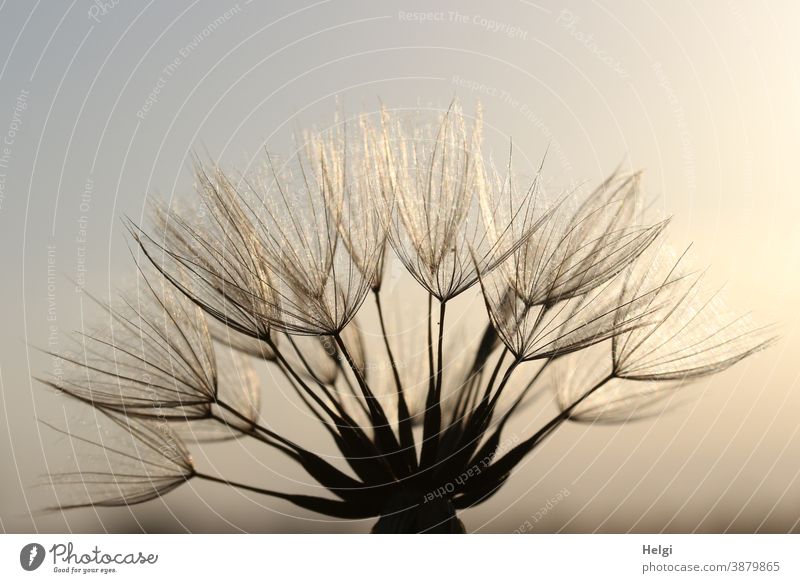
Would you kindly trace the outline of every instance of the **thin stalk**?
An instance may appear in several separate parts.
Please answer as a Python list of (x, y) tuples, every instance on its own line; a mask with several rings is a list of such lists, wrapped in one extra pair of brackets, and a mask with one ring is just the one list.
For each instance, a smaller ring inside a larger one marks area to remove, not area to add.
[(314, 382), (331, 402), (335, 402), (335, 400), (327, 387), (317, 376), (303, 354), (298, 347), (294, 339), (288, 333), (286, 336), (295, 353), (296, 353), (302, 364), (314, 381)]
[(232, 487), (249, 491), (256, 493), (274, 497), (283, 498), (285, 494), (275, 491), (261, 488), (229, 480), (219, 477), (199, 472), (195, 472), (193, 477), (209, 481), (226, 485)]
[(410, 469), (405, 462), (399, 463), (396, 455), (399, 451), (399, 445), (382, 407), (370, 389), (343, 340), (338, 332), (333, 337), (355, 376), (369, 409), (376, 440), (380, 450), (387, 455), (387, 460), (397, 477), (401, 477)]
[[(496, 399), (489, 401), (490, 387), (481, 402), (466, 422), (464, 428), (450, 452), (442, 456), (442, 471), (446, 476), (454, 467), (458, 467), (472, 459), (484, 436)], [(498, 386), (495, 397), (502, 391), (509, 381), (515, 369), (522, 361), (517, 357), (507, 368)], [(500, 370), (505, 352), (499, 358), (490, 385), (494, 384), (495, 378)], [(483, 447), (487, 447), (486, 443)]]
[(480, 384), (481, 372), (472, 372), (464, 384), (464, 388), (458, 394), (456, 405), (453, 410), (450, 421), (450, 425), (458, 424), (462, 423), (467, 412), (473, 404), (474, 398), (478, 392), (477, 388)]
[(378, 512), (370, 508), (364, 509), (345, 500), (338, 500), (298, 494), (291, 494), (257, 487), (198, 472), (196, 472), (186, 478), (198, 478), (208, 481), (288, 501), (307, 509), (333, 517), (351, 519), (361, 519), (375, 516)]
[[(337, 428), (344, 427), (359, 434), (368, 440), (360, 427), (344, 409), (341, 404), (336, 399), (330, 399), (338, 411), (338, 415), (330, 409), (320, 397), (314, 393), (308, 385), (291, 366), (288, 362), (273, 344), (273, 349), (280, 364), (289, 372), (291, 376), (326, 414), (331, 418)], [(357, 368), (347, 352), (348, 362), (355, 372), (357, 372)], [(337, 340), (341, 341), (341, 337)]]
[(306, 393), (326, 414), (337, 427), (339, 426), (339, 421), (344, 421), (349, 428), (354, 425), (348, 422), (344, 412), (340, 409), (341, 405), (337, 401), (333, 400), (332, 401), (339, 411), (338, 415), (314, 392), (292, 367), (274, 343), (271, 343), (271, 347), (276, 357), (277, 361), (290, 375)]
[[(375, 455), (390, 474), (395, 474), (395, 470), (389, 466), (387, 460), (382, 457), (379, 443), (378, 447), (372, 442), (357, 423), (342, 408), (341, 404), (337, 400), (332, 401), (339, 412), (338, 415), (329, 408), (319, 396), (315, 394), (285, 359), (273, 342), (270, 348), (272, 348), (280, 365), (284, 367), (294, 379), (312, 399), (330, 418), (337, 430), (325, 424), (335, 441), (339, 443), (340, 439), (345, 437), (340, 428), (345, 428), (348, 434), (355, 436), (361, 444), (374, 451)], [(356, 371), (355, 365), (351, 363)]]
[[(441, 429), (441, 394), (443, 379), (443, 350), (446, 307), (446, 301), (440, 301), (436, 371), (432, 391), (429, 390), (424, 421), (423, 442), (420, 463), (421, 467), (431, 467), (435, 462), (439, 444)], [(430, 354), (432, 359), (432, 331), (429, 326)]]
[[(358, 406), (365, 415), (369, 417), (369, 412), (367, 407), (359, 395), (349, 376), (348, 371), (343, 365), (341, 359), (337, 358), (336, 361), (336, 365), (340, 372), (340, 377), (344, 379), (344, 383), (349, 393), (354, 399)], [(334, 384), (333, 388), (336, 393), (337, 389)]]
[(417, 464), (415, 446), (409, 410), (405, 396), (402, 383), (394, 354), (389, 340), (383, 312), (380, 292), (377, 288), (374, 293), (378, 316), (384, 343), (390, 362), (398, 396), (398, 430), (400, 443), (410, 466), (416, 470)]
[[(341, 412), (340, 416), (331, 411), (292, 368), (274, 344), (271, 347), (276, 355), (276, 364), (287, 378), (299, 396), (316, 417), (321, 421), (341, 452), (359, 476), (363, 476), (364, 467), (362, 463), (376, 460), (389, 476), (394, 477), (395, 472), (383, 455), (362, 429), (346, 412), (341, 409), (341, 405), (337, 401), (333, 402)], [(351, 438), (357, 440), (358, 447), (362, 447), (369, 452), (368, 455), (356, 457), (345, 446)], [(313, 408), (310, 403), (303, 395), (304, 390), (324, 411), (331, 419), (332, 423), (323, 419), (320, 413)], [(302, 392), (297, 386), (302, 387)]]
[(280, 362), (275, 362), (275, 364), (289, 384), (306, 407), (318, 421), (320, 421), (327, 430), (333, 435), (335, 432), (334, 428), (336, 426), (323, 417), (321, 413), (318, 411), (304, 394), (303, 391), (295, 380)]
[[(269, 429), (257, 423), (251, 422), (233, 407), (218, 401), (218, 405), (238, 418), (251, 423), (251, 430), (244, 433), (263, 443), (275, 448), (305, 469), (309, 475), (331, 491), (341, 497), (348, 490), (364, 491), (364, 484), (344, 473), (318, 455), (281, 436)], [(221, 417), (213, 416), (213, 418), (233, 429), (238, 429), (230, 425), (228, 421)]]
[(488, 401), (485, 408), (481, 412), (476, 412), (477, 422), (480, 429), (480, 436), (484, 433), (486, 428), (490, 421), (495, 407), (503, 390), (509, 382), (512, 375), (518, 366), (522, 363), (521, 359), (517, 358), (510, 363), (490, 400), (488, 398), (489, 392), (486, 393), (486, 397), (482, 403), (482, 405)]
[[(337, 390), (335, 386), (330, 386), (334, 393), (329, 390), (327, 385), (319, 378), (302, 352), (294, 339), (290, 334), (285, 334), (299, 360), (313, 380), (316, 385), (322, 390), (325, 395), (336, 407), (340, 414), (344, 414), (345, 410), (343, 405), (338, 398), (334, 398), (334, 394)], [(343, 367), (340, 359), (334, 355), (330, 356), (335, 363), (343, 378), (348, 389), (355, 398), (359, 406), (366, 415), (369, 416), (366, 406), (358, 396), (347, 374), (347, 370)]]
[(336, 333), (333, 337), (340, 351), (344, 357), (357, 381), (363, 397), (369, 409), (370, 415), (374, 424), (389, 427), (388, 420), (380, 404), (366, 382), (354, 359), (350, 353), (340, 334)]
[[(538, 379), (553, 359), (551, 358), (546, 360), (544, 364), (540, 368), (526, 386), (508, 410), (504, 413), (502, 418), (498, 423), (487, 443), (498, 443), (502, 432), (506, 424), (510, 419), (531, 388), (535, 386)], [(495, 405), (491, 404), (487, 414), (486, 425), (488, 431), (494, 411)]]
[(243, 430), (234, 426), (227, 420), (223, 417), (213, 414), (208, 417), (214, 420), (234, 431), (247, 436), (251, 437), (259, 442), (274, 448), (288, 456), (294, 459), (298, 453), (295, 450), (280, 443), (263, 433), (260, 429), (254, 426), (249, 430)]
[(567, 419), (573, 410), (592, 394), (613, 378), (614, 374), (609, 374), (587, 391), (579, 398), (552, 419), (535, 434), (523, 443), (528, 443), (536, 445)]
[(490, 346), (490, 335), (496, 335), (490, 322), (483, 335), (481, 345), (476, 352), (470, 372), (465, 383), (466, 389), (459, 392), (451, 420), (451, 424), (457, 423), (461, 424), (468, 410), (476, 405), (479, 391), (488, 360), (494, 351)]
[(462, 442), (457, 449), (460, 451), (465, 448), (476, 447), (484, 434), (491, 418), (493, 409), (496, 404), (500, 394), (509, 381), (514, 371), (522, 361), (518, 358), (511, 362), (506, 369), (494, 395), (490, 400), (489, 397), (497, 375), (506, 352), (504, 351), (501, 355), (480, 404), (474, 411), (468, 422), (461, 440)]
[(435, 389), (434, 364), (433, 331), (432, 317), (433, 306), (432, 302), (433, 296), (429, 294), (428, 298), (427, 327), (428, 325), (427, 338), (428, 364), (429, 379), (428, 380), (428, 400)]
[[(257, 431), (266, 437), (281, 444), (281, 445), (298, 452), (308, 452), (297, 444), (264, 426), (256, 422), (251, 420), (231, 406), (221, 400), (217, 400), (216, 403), (219, 407), (227, 411), (242, 421), (250, 425), (253, 431)], [(236, 429), (221, 417), (214, 417), (218, 420), (235, 429)], [(244, 432), (254, 436), (253, 433)]]
[(489, 410), (492, 411), (498, 401), (503, 390), (509, 381), (511, 376), (514, 371), (523, 361), (520, 359), (515, 359), (508, 367), (503, 377), (489, 403)]
[(490, 396), (500, 370), (502, 366), (504, 360), (509, 351), (508, 347), (504, 347), (504, 349), (500, 355), (490, 378), (485, 388), (484, 394), (482, 398), (482, 403), (487, 402)]
[(568, 419), (571, 412), (583, 401), (613, 378), (613, 373), (601, 380), (578, 399), (543, 426), (533, 435), (515, 447), (486, 469), (475, 479), (474, 483), (481, 482), (479, 487), (476, 483), (473, 487), (478, 487), (477, 492), (484, 492), (479, 499), (484, 500), (497, 489), (497, 485), (502, 483), (512, 470), (523, 458), (561, 425), (564, 421)]
[(507, 419), (518, 408), (527, 394), (536, 384), (545, 370), (555, 359), (555, 357), (550, 357), (545, 360), (543, 364), (533, 377), (523, 389), (520, 394), (510, 408), (503, 416)]

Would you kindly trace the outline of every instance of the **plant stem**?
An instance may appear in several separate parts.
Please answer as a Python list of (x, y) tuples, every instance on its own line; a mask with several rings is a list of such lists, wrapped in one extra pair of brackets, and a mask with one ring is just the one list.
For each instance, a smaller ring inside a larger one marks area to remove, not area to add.
[(256, 487), (238, 482), (232, 481), (219, 477), (207, 474), (195, 472), (194, 477), (213, 482), (218, 483), (264, 495), (282, 498), (284, 497), (280, 492)]
[(357, 381), (369, 409), (376, 440), (380, 450), (387, 455), (387, 460), (398, 478), (407, 473), (410, 468), (404, 462), (399, 464), (396, 454), (401, 450), (390, 424), (380, 403), (372, 392), (338, 331), (333, 337), (340, 351), (348, 363)]
[[(315, 383), (325, 395), (336, 407), (341, 415), (345, 412), (344, 406), (331, 392), (326, 385), (317, 375), (291, 335), (285, 334), (295, 353), (304, 367)], [(353, 387), (340, 360), (334, 356), (330, 356), (335, 362), (337, 367), (341, 372), (347, 386), (351, 393), (362, 410), (369, 415), (364, 404), (355, 392)], [(334, 386), (332, 388), (334, 392), (338, 389)]]
[(291, 376), (326, 414), (336, 423), (341, 417), (333, 412), (327, 404), (317, 395), (312, 391), (308, 385), (291, 366), (279, 350), (276, 344), (271, 343), (271, 347), (276, 357), (277, 361)]
[(317, 410), (305, 394), (293, 376), (289, 374), (285, 366), (280, 362), (276, 360), (275, 365), (281, 372), (283, 376), (295, 392), (298, 397), (306, 407), (311, 414), (318, 420), (335, 441), (341, 435), (338, 431), (338, 424), (327, 419)]
[[(527, 393), (536, 383), (545, 369), (553, 359), (548, 359), (529, 382), (511, 406), (503, 415), (486, 443), (498, 444), (502, 431), (514, 412), (523, 400)], [(481, 437), (490, 429), (490, 425), (496, 404), (494, 400), (489, 407), (484, 424), (486, 429), (480, 433)]]
[(613, 374), (609, 374), (588, 390), (583, 395), (562, 411), (541, 428), (532, 436), (503, 457), (497, 462), (500, 464), (511, 455), (512, 462), (515, 457), (520, 459), (529, 451), (535, 447), (567, 419), (572, 411), (587, 398), (613, 378)]
[(501, 367), (504, 360), (509, 351), (506, 346), (499, 356), (497, 362), (489, 379), (485, 388), (484, 394), (482, 400), (484, 402), (488, 401), (495, 383)]
[[(441, 394), (443, 379), (443, 349), (446, 308), (446, 301), (440, 301), (436, 372), (432, 391), (429, 389), (426, 407), (423, 436), (423, 442), (420, 465), (424, 467), (430, 467), (435, 463), (441, 432)], [(431, 348), (430, 353), (432, 358), (432, 331), (429, 327), (429, 335)]]
[(345, 500), (339, 500), (299, 494), (292, 494), (265, 489), (198, 472), (196, 472), (187, 478), (197, 478), (221, 484), (288, 501), (298, 506), (329, 516), (348, 519), (361, 519), (376, 516), (378, 512), (370, 508), (363, 508), (359, 505), (355, 505)]
[(567, 419), (572, 411), (586, 399), (613, 378), (614, 374), (609, 374), (587, 391), (583, 395), (562, 411), (524, 443), (531, 443), (533, 447), (546, 437), (556, 428)]
[(552, 357), (545, 359), (544, 363), (520, 393), (520, 394), (510, 408), (504, 415), (504, 420), (510, 417), (523, 401), (523, 400), (528, 393), (536, 384), (545, 370), (555, 359), (555, 357)]
[[(314, 393), (278, 350), (277, 346), (273, 343), (271, 347), (276, 355), (278, 364), (285, 368), (297, 383), (326, 414), (331, 420), (336, 429), (325, 423), (331, 435), (337, 444), (341, 443), (340, 438), (344, 438), (343, 429), (349, 435), (356, 438), (362, 445), (374, 450), (377, 455), (381, 454), (372, 442), (337, 400), (332, 400), (339, 413), (335, 413), (319, 396)], [(386, 460), (381, 458), (381, 462), (386, 466)]]
[[(287, 448), (302, 452), (307, 451), (289, 439), (250, 419), (223, 401), (217, 399), (216, 403), (219, 407), (227, 411), (242, 421), (250, 425), (252, 429), (249, 434), (253, 436), (253, 431), (258, 431), (266, 437), (281, 444)], [(228, 423), (224, 418), (214, 417), (229, 427), (237, 428)]]
[(417, 466), (415, 446), (410, 415), (395, 357), (389, 341), (387, 330), (383, 313), (382, 304), (379, 290), (374, 290), (375, 301), (380, 325), (385, 347), (389, 358), (397, 391), (398, 399), (398, 431), (401, 446), (408, 463), (415, 470)]

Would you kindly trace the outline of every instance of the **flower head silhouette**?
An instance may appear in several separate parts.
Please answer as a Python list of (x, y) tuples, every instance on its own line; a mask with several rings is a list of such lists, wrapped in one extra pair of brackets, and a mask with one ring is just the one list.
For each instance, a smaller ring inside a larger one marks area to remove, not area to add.
[[(701, 275), (688, 270), (685, 256), (670, 259), (664, 241), (668, 220), (648, 221), (640, 193), (641, 175), (615, 172), (592, 192), (547, 196), (540, 171), (527, 183), (514, 174), (511, 161), (498, 167), (485, 151), (480, 111), (470, 119), (456, 101), (430, 125), (417, 116), (385, 110), (350, 121), (337, 119), (329, 130), (306, 133), (293, 156), (283, 160), (268, 154), (260, 171), (241, 177), (197, 160), (194, 173), (204, 220), (190, 219), (186, 211), (153, 205), (150, 225), (127, 224), (143, 256), (138, 294), (106, 309), (108, 330), (79, 337), (81, 358), (69, 356), (70, 374), (46, 380), (49, 386), (90, 406), (122, 436), (74, 439), (107, 452), (99, 469), (84, 466), (94, 458), (78, 456), (79, 471), (52, 476), (74, 498), (60, 507), (129, 505), (158, 498), (191, 479), (205, 480), (285, 500), (312, 511), (339, 518), (376, 520), (373, 532), (464, 532), (456, 511), (482, 503), (496, 493), (524, 458), (566, 421), (616, 423), (649, 415), (692, 380), (721, 371), (774, 342), (772, 331), (727, 312), (719, 295), (706, 293)], [(195, 467), (184, 439), (224, 439), (247, 436), (293, 460), (331, 495), (311, 496), (233, 481)], [(275, 390), (261, 393), (254, 362), (271, 366), (329, 437), (341, 463), (294, 436), (279, 434), (259, 405), (279, 397)], [(425, 298), (417, 309), (424, 324), (412, 327), (412, 340), (390, 332), (386, 307), (415, 309), (387, 302), (383, 285), (385, 265), (397, 258)], [(559, 409), (554, 418), (529, 436), (503, 436), (509, 420), (527, 410), (542, 387), (554, 386)], [(483, 331), (470, 340), (446, 321), (447, 306), (470, 289), (482, 297), (487, 316)], [(374, 302), (378, 343), (365, 336), (363, 305)]]

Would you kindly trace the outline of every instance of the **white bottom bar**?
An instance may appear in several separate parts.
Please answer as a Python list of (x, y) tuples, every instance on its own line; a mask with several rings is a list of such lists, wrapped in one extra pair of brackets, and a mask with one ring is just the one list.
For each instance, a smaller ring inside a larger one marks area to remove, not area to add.
[(201, 582), (258, 576), (260, 581), (318, 580), (329, 582), (459, 581), (546, 581), (581, 580), (621, 582), (691, 580), (728, 581), (800, 581), (799, 559), (800, 539), (795, 535), (476, 535), (461, 536), (277, 535), (4, 535), (0, 537), (0, 581), (101, 580), (120, 582), (145, 580), (187, 582), (191, 576)]

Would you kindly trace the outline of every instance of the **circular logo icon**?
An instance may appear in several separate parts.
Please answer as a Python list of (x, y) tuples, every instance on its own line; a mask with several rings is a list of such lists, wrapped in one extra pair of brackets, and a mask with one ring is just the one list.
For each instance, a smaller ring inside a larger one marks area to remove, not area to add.
[(45, 550), (43, 546), (37, 543), (31, 543), (24, 546), (20, 552), (20, 563), (23, 569), (27, 571), (32, 571), (41, 566), (45, 558)]

